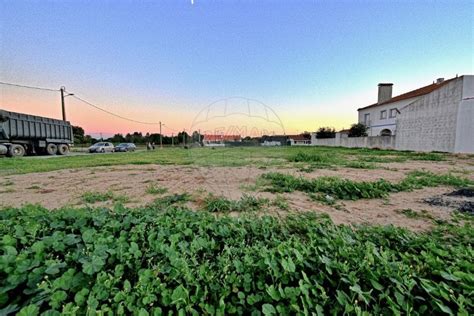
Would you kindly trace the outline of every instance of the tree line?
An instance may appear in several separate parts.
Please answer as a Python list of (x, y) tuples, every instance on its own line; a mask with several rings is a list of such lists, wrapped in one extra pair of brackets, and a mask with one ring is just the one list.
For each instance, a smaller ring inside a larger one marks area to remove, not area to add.
[[(127, 143), (144, 144), (151, 143), (160, 144), (160, 133), (148, 133), (144, 134), (141, 132), (136, 132), (124, 134), (118, 133), (108, 138), (95, 138), (90, 135), (87, 135), (82, 127), (78, 126), (73, 126), (74, 143), (79, 144), (93, 144), (102, 141), (106, 141), (114, 143)], [(197, 130), (190, 134), (185, 131), (183, 131), (172, 137), (170, 136), (162, 135), (162, 143), (165, 145), (189, 143), (200, 142), (203, 136)]]

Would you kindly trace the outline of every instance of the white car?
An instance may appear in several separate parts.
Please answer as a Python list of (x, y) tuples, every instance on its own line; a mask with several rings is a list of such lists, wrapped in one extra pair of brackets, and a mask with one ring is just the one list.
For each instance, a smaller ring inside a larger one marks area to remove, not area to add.
[(114, 150), (114, 146), (112, 143), (108, 142), (99, 142), (89, 147), (89, 153), (98, 153), (113, 152)]

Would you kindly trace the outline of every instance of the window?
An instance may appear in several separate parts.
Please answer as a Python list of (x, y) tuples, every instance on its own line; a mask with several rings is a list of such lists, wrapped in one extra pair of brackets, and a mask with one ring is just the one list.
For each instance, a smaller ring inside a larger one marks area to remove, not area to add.
[(368, 126), (370, 123), (370, 113), (368, 113), (364, 115), (364, 124)]
[(390, 112), (389, 117), (391, 118), (395, 118), (397, 114), (397, 111), (399, 111), (395, 108), (391, 109), (390, 108)]
[(388, 111), (384, 110), (380, 112), (380, 119), (386, 119), (387, 117), (387, 112)]

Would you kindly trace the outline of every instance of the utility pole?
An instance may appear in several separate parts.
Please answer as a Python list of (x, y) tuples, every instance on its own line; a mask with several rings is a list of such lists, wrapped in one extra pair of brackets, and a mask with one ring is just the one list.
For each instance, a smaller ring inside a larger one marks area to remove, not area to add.
[(62, 114), (63, 121), (66, 121), (65, 102), (64, 97), (65, 99), (64, 92), (65, 88), (63, 85), (60, 89), (61, 95)]
[(160, 120), (159, 124), (160, 126), (160, 149), (164, 148), (163, 147), (162, 140), (162, 124)]
[(64, 94), (65, 90), (65, 88), (63, 85), (60, 89), (61, 97), (62, 113), (62, 117), (63, 121), (66, 121), (65, 101), (65, 97), (69, 96), (73, 96), (74, 95), (73, 93), (69, 93), (66, 95)]
[(172, 143), (172, 147), (174, 147), (174, 133), (172, 133), (172, 139), (171, 137)]

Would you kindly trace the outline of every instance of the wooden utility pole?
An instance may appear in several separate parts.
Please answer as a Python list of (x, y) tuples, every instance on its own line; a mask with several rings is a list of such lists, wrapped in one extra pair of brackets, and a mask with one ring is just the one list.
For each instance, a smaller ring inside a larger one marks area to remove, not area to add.
[(171, 137), (172, 143), (172, 147), (174, 147), (174, 133), (172, 133), (172, 139)]
[(65, 99), (64, 93), (65, 87), (61, 87), (60, 89), (61, 95), (62, 114), (62, 117), (63, 121), (66, 121), (65, 103), (64, 97)]

